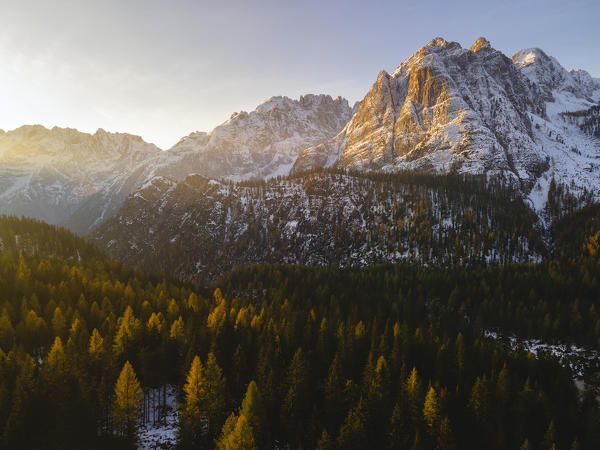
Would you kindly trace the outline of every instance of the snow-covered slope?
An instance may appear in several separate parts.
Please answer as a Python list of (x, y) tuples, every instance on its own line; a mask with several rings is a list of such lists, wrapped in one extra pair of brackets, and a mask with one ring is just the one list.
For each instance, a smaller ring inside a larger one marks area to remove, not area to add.
[(70, 129), (54, 128), (50, 130), (37, 125), (22, 127), (12, 131), (0, 133), (0, 213), (33, 217), (55, 224), (65, 225), (77, 232), (87, 232), (104, 218), (111, 216), (120, 207), (123, 200), (140, 186), (149, 174), (146, 162), (161, 153), (158, 148), (133, 135), (108, 133), (100, 129), (93, 135)]
[(135, 136), (99, 131), (93, 135), (67, 129), (27, 126), (0, 134), (0, 213), (31, 216), (84, 233), (116, 213), (126, 197), (159, 176), (181, 181), (193, 173), (215, 179), (243, 180), (263, 179), (319, 167), (334, 167), (391, 172), (413, 170), (441, 173), (498, 174), (513, 180), (536, 211), (543, 212), (552, 178), (576, 194), (588, 191), (600, 199), (600, 81), (582, 70), (565, 70), (558, 61), (539, 49), (521, 50), (511, 58), (492, 48), (487, 39), (479, 38), (469, 49), (437, 37), (400, 64), (392, 74), (382, 71), (364, 99), (351, 109), (346, 100), (325, 95), (305, 95), (296, 100), (285, 97), (270, 97), (253, 111), (236, 113), (209, 133), (195, 132), (181, 139), (173, 148), (164, 152)]
[[(587, 111), (596, 104), (600, 95), (600, 81), (583, 71), (566, 72), (555, 59), (536, 49), (519, 51), (512, 60), (493, 48), (486, 39), (480, 38), (467, 50), (458, 44), (437, 37), (403, 62), (392, 74), (382, 71), (350, 121), (338, 135), (327, 142), (307, 149), (301, 153), (293, 169), (297, 172), (317, 167), (333, 166), (390, 171), (413, 169), (436, 172), (485, 173), (501, 173), (515, 180), (537, 209), (541, 209), (547, 196), (547, 188), (552, 177), (576, 190), (594, 189), (598, 195), (600, 176), (600, 141), (582, 128), (582, 122), (592, 120), (589, 129), (594, 130), (594, 110)], [(579, 118), (563, 114), (580, 110)]]
[(209, 133), (197, 132), (184, 137), (168, 153), (168, 161), (156, 172), (181, 180), (191, 173), (195, 173), (214, 178), (225, 178), (233, 180), (258, 179), (268, 178), (280, 175), (287, 175), (302, 150), (332, 138), (340, 131), (351, 117), (352, 111), (346, 100), (339, 97), (335, 99), (327, 95), (305, 95), (296, 100), (285, 97), (271, 97), (257, 107), (254, 111), (234, 113), (231, 118)]
[(54, 128), (49, 130), (41, 126), (25, 126), (9, 132), (0, 131), (0, 214), (22, 215), (65, 226), (78, 233), (86, 233), (116, 212), (127, 196), (141, 187), (154, 177), (164, 175), (180, 180), (195, 172), (215, 178), (245, 179), (270, 177), (288, 173), (301, 149), (329, 139), (338, 133), (353, 113), (346, 100), (325, 95), (306, 95), (296, 101), (285, 97), (272, 97), (257, 107), (255, 111), (235, 113), (230, 119), (209, 133), (195, 132), (184, 138), (169, 151), (163, 151), (136, 136), (108, 133), (99, 129), (93, 136), (73, 129)]
[(574, 97), (591, 100), (600, 95), (600, 80), (593, 79), (585, 70), (576, 70), (568, 71), (562, 67), (558, 61), (553, 57), (549, 56), (542, 50), (538, 48), (519, 50), (511, 59), (521, 70), (524, 75), (531, 81), (540, 87), (545, 96), (545, 101), (552, 101), (556, 92), (571, 93)]
[(552, 178), (568, 186), (574, 191), (589, 190), (597, 199), (600, 188), (600, 137), (598, 130), (600, 91), (600, 80), (593, 78), (584, 70), (568, 71), (561, 66), (556, 59), (545, 54), (542, 50), (535, 48), (518, 51), (512, 59), (516, 66), (520, 68), (523, 74), (544, 93), (546, 115), (530, 114), (536, 147), (546, 154), (550, 163), (547, 171), (535, 180), (535, 186), (529, 193), (529, 197), (535, 209), (540, 211), (546, 202), (549, 183)]
[(154, 272), (162, 271), (184, 279), (212, 279), (236, 266), (266, 262), (360, 267), (380, 263), (401, 261), (443, 265), (497, 263), (538, 260), (544, 250), (534, 225), (536, 219), (516, 190), (507, 188), (502, 182), (479, 177), (439, 176), (409, 174), (349, 174), (316, 171), (308, 174), (272, 179), (266, 182), (223, 183), (194, 174), (179, 182), (158, 176), (126, 200), (119, 213), (105, 221), (89, 237), (110, 255), (128, 264)]

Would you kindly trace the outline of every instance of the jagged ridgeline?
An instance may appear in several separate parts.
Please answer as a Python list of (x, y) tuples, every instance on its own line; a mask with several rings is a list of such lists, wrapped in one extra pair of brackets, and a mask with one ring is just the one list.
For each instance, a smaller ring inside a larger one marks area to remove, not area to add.
[(163, 177), (155, 179), (127, 200), (118, 214), (91, 235), (92, 240), (107, 250), (110, 255), (129, 264), (153, 271), (161, 270), (185, 279), (209, 279), (235, 266), (263, 262), (274, 262), (361, 267), (377, 263), (402, 261), (444, 265), (497, 263), (538, 260), (543, 254), (544, 248), (535, 224), (536, 218), (517, 191), (503, 179), (461, 175), (438, 175), (409, 172), (396, 174), (347, 172), (336, 170), (320, 170), (268, 181), (235, 183), (214, 181), (200, 176), (191, 176), (179, 184)]

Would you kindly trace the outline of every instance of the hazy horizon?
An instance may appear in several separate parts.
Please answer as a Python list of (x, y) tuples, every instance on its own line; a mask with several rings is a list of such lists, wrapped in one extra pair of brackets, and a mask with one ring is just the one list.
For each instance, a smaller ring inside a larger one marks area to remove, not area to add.
[(467, 2), (418, 4), (411, 2), (305, 2), (300, 4), (265, 1), (255, 4), (231, 2), (224, 6), (199, 2), (71, 2), (63, 0), (55, 2), (22, 1), (17, 4), (0, 4), (0, 16), (4, 23), (0, 36), (0, 96), (4, 104), (0, 117), (0, 129), (9, 130), (28, 124), (67, 127), (94, 134), (97, 129), (136, 134), (166, 150), (192, 131), (208, 131), (229, 118), (234, 111), (252, 110), (268, 97), (280, 95), (295, 98), (308, 93), (345, 97), (351, 105), (367, 92), (381, 69), (391, 71), (407, 57), (437, 35), (468, 48), (480, 35), (486, 37), (495, 48), (510, 56), (521, 48), (540, 47), (568, 69), (585, 69), (594, 77), (600, 77), (600, 62), (596, 56), (600, 34), (594, 22), (600, 15), (599, 2), (509, 1), (498, 7), (494, 2), (480, 2), (473, 6)]

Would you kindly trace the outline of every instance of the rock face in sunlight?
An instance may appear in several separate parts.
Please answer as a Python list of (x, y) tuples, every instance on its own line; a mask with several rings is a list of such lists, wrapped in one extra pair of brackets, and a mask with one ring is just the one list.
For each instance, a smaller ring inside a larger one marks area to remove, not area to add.
[(339, 97), (335, 99), (327, 95), (305, 95), (296, 100), (285, 97), (271, 97), (249, 113), (244, 111), (232, 114), (231, 118), (209, 133), (195, 132), (181, 139), (169, 152), (170, 163), (161, 170), (162, 174), (181, 179), (190, 174), (195, 173), (214, 178), (225, 178), (233, 180), (260, 179), (281, 175), (287, 175), (302, 150), (330, 139), (338, 133), (350, 119), (352, 111), (346, 100)]
[[(361, 170), (365, 169), (391, 171), (414, 169), (436, 172), (483, 173), (503, 173), (516, 181), (525, 195), (530, 195), (535, 208), (541, 208), (547, 191), (548, 182), (553, 176), (566, 184), (574, 183), (576, 188), (598, 188), (600, 143), (581, 127), (595, 112), (586, 113), (600, 98), (600, 80), (591, 78), (585, 71), (565, 71), (557, 61), (538, 49), (520, 51), (511, 59), (494, 49), (486, 39), (480, 38), (467, 50), (458, 44), (437, 37), (403, 62), (392, 74), (382, 71), (350, 121), (336, 137), (325, 143), (309, 148), (302, 152), (294, 167), (295, 172), (318, 167), (338, 166)], [(576, 111), (578, 120), (566, 116)], [(587, 127), (595, 130), (593, 123)]]
[(52, 224), (64, 225), (79, 233), (84, 233), (103, 220), (116, 212), (125, 198), (140, 186), (149, 174), (146, 162), (160, 153), (158, 147), (143, 141), (140, 137), (127, 134), (115, 134), (99, 130), (93, 135), (70, 129), (54, 128), (49, 130), (41, 126), (24, 126), (18, 129), (0, 134), (0, 213), (34, 217)]
[(413, 170), (435, 173), (499, 174), (512, 181), (533, 209), (543, 218), (552, 178), (575, 194), (600, 199), (600, 81), (582, 70), (566, 71), (556, 60), (537, 48), (518, 51), (511, 59), (493, 48), (485, 38), (479, 38), (468, 50), (457, 43), (435, 38), (399, 65), (391, 74), (381, 71), (368, 93), (353, 109), (345, 99), (321, 95), (305, 95), (296, 100), (285, 97), (270, 97), (253, 111), (233, 113), (229, 119), (210, 132), (194, 132), (181, 139), (174, 147), (165, 152), (135, 136), (98, 131), (94, 136), (69, 129), (26, 126), (7, 132), (0, 131), (0, 213), (30, 216), (85, 234), (116, 213), (126, 197), (149, 183), (158, 175), (178, 182), (193, 174), (234, 181), (266, 179), (323, 167), (334, 167), (365, 171), (395, 172)]
[(100, 130), (92, 135), (72, 129), (53, 128), (49, 130), (41, 126), (24, 126), (16, 130), (0, 133), (0, 213), (34, 217), (52, 224), (63, 225), (78, 233), (86, 233), (116, 212), (126, 197), (156, 175), (164, 175), (180, 180), (195, 172), (212, 177), (236, 180), (265, 178), (288, 174), (299, 153), (305, 148), (330, 139), (338, 133), (350, 118), (352, 111), (345, 99), (321, 95), (306, 95), (297, 100), (274, 96), (258, 106), (255, 111), (234, 113), (230, 119), (209, 133), (197, 132), (185, 137), (169, 151), (164, 152), (136, 136), (110, 133)]

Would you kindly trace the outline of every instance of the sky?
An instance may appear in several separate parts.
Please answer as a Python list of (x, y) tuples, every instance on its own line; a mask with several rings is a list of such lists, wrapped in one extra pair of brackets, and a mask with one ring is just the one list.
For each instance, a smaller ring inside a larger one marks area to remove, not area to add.
[(279, 94), (295, 98), (307, 93), (323, 93), (347, 98), (351, 104), (365, 96), (381, 68), (392, 72), (402, 61), (437, 35), (468, 48), (479, 36), (485, 36), (495, 48), (510, 56), (521, 48), (538, 47), (557, 58), (566, 69), (581, 68), (600, 78), (600, 0), (445, 1), (261, 0), (194, 1), (74, 0), (0, 0), (0, 129), (9, 130), (25, 124), (69, 127), (92, 133), (99, 129), (136, 134), (166, 150), (191, 131), (208, 131), (229, 118), (234, 111), (251, 110), (268, 97)]

